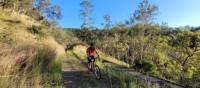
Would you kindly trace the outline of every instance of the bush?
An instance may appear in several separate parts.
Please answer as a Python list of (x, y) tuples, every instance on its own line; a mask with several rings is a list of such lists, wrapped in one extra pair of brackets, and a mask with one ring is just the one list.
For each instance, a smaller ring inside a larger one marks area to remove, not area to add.
[(61, 83), (62, 77), (62, 58), (64, 57), (62, 57), (58, 58), (58, 59), (53, 61), (50, 66), (50, 72), (49, 73), (51, 82), (55, 85), (61, 85), (62, 81)]
[(27, 28), (28, 31), (36, 36), (37, 39), (39, 39), (47, 36), (48, 35), (48, 31), (47, 30), (43, 30), (42, 27), (37, 26), (33, 25), (32, 27)]
[(134, 63), (135, 63), (134, 67), (137, 69), (141, 70), (145, 72), (152, 72), (156, 70), (156, 65), (149, 61), (141, 60), (135, 60)]
[(62, 62), (61, 58), (56, 58), (56, 53), (55, 49), (53, 49), (48, 46), (43, 46), (43, 45), (39, 47), (38, 46), (37, 52), (30, 61), (27, 66), (28, 69), (27, 70), (28, 73), (32, 75), (29, 75), (31, 78), (34, 77), (32, 78), (39, 77), (35, 79), (40, 79), (40, 85), (45, 86), (56, 86), (61, 85), (62, 73)]
[(55, 50), (50, 48), (46, 46), (42, 46), (44, 47), (39, 47), (39, 50), (38, 48), (37, 53), (33, 58), (30, 64), (33, 65), (30, 67), (34, 67), (33, 68), (38, 66), (41, 67), (41, 71), (46, 72), (47, 72), (51, 69), (50, 66), (51, 62), (52, 64), (52, 60), (53, 62), (56, 57), (56, 53)]

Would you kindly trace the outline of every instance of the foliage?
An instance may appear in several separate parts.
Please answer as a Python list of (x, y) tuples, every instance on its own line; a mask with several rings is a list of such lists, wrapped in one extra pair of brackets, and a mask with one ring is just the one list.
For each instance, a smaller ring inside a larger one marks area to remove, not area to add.
[(148, 0), (144, 0), (140, 3), (139, 8), (139, 9), (135, 11), (134, 16), (135, 20), (139, 22), (140, 23), (147, 24), (152, 20), (153, 16), (155, 16), (157, 12), (158, 8), (157, 6), (150, 4)]
[(45, 38), (49, 35), (47, 30), (44, 29), (40, 26), (36, 26), (32, 25), (34, 26), (28, 28), (27, 30), (34, 35), (35, 35), (36, 40), (37, 39), (40, 39)]
[(45, 12), (46, 16), (51, 19), (55, 20), (63, 18), (62, 17), (62, 15), (61, 10), (59, 6), (52, 6), (48, 8), (47, 8)]
[(108, 14), (104, 15), (103, 17), (105, 21), (104, 25), (105, 25), (104, 29), (110, 29), (112, 27), (112, 23), (111, 25), (112, 21), (111, 16)]
[(135, 64), (134, 62), (135, 66), (133, 66), (137, 69), (143, 70), (145, 72), (152, 72), (156, 70), (156, 65), (151, 62), (142, 60), (135, 60)]
[(48, 8), (51, 3), (51, 0), (35, 0), (34, 7), (41, 12), (42, 12), (47, 8)]
[[(163, 27), (159, 25), (142, 25), (138, 24), (130, 28), (123, 27), (117, 28), (119, 27), (114, 27), (110, 30), (91, 30), (93, 31), (87, 30), (75, 30), (74, 33), (79, 39), (88, 43), (93, 40), (96, 44), (96, 47), (106, 53), (122, 61), (132, 64), (132, 66), (144, 72), (150, 72), (150, 74), (156, 76), (170, 80), (176, 81), (177, 83), (186, 84), (183, 80), (188, 81), (196, 74), (198, 74), (199, 73), (195, 70), (197, 69), (199, 65), (198, 61), (199, 61), (198, 57), (200, 53), (199, 52), (199, 38), (200, 40), (199, 33), (200, 35), (199, 31), (193, 32), (189, 30), (171, 30), (171, 28), (165, 27)], [(143, 31), (144, 35), (142, 38), (140, 34), (139, 35), (141, 29), (145, 29)], [(198, 81), (194, 82), (198, 84)]]

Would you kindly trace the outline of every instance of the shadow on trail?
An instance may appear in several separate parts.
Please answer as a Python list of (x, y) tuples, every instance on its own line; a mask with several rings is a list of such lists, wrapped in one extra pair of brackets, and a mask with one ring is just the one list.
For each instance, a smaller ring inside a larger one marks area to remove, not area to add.
[(108, 83), (106, 79), (102, 80), (97, 80), (94, 78), (93, 77), (93, 76), (86, 71), (71, 71), (69, 72), (63, 72), (63, 84), (64, 88), (110, 88)]
[[(82, 84), (81, 86), (82, 82), (84, 82), (84, 79), (82, 75), (82, 74), (87, 72), (82, 71), (71, 71), (69, 72), (63, 72), (63, 82), (64, 88), (81, 88)], [(85, 78), (87, 78), (86, 76)]]

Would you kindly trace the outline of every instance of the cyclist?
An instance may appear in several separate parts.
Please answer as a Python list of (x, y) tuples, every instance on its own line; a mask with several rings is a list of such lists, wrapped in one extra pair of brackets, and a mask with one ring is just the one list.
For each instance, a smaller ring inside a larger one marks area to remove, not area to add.
[(95, 59), (96, 54), (95, 56), (96, 53), (98, 55), (97, 51), (96, 51), (94, 43), (90, 43), (90, 47), (88, 47), (86, 51), (88, 59), (88, 69), (90, 73), (92, 69), (91, 68), (91, 63), (93, 59), (94, 61), (95, 62), (96, 57)]

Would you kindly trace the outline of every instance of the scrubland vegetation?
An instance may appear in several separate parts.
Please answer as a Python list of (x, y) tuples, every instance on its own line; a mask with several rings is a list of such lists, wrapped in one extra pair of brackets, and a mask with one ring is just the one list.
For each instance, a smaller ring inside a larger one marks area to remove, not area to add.
[(61, 86), (62, 72), (62, 61), (64, 57), (65, 53), (63, 46), (57, 43), (53, 37), (51, 37), (51, 33), (50, 33), (45, 25), (41, 24), (37, 21), (25, 15), (15, 14), (17, 13), (11, 13), (7, 11), (1, 11), (0, 18), (0, 48), (1, 46), (0, 55), (0, 87), (3, 88), (26, 88), (31, 86), (35, 88), (41, 87), (56, 86)]
[[(114, 28), (110, 30), (94, 30), (90, 31), (84, 30), (72, 30), (81, 40), (85, 40), (87, 42), (91, 42), (90, 40), (94, 40), (93, 42), (95, 42), (97, 47), (102, 51), (120, 60), (130, 64), (132, 68), (139, 72), (146, 73), (162, 78), (173, 81), (180, 84), (194, 86), (194, 87), (199, 86), (198, 75), (199, 63), (198, 65), (199, 59), (199, 37), (200, 35), (198, 30), (193, 31), (190, 29), (173, 29), (169, 27), (157, 25), (150, 25), (146, 26), (144, 36), (140, 41), (141, 35), (138, 33), (140, 29), (144, 29), (142, 25), (136, 25), (131, 28), (124, 28), (122, 29)], [(103, 34), (109, 34), (106, 36)]]
[[(94, 42), (100, 55), (101, 60), (97, 62), (105, 79), (101, 81), (89, 78), (90, 82), (95, 84), (97, 88), (103, 88), (104, 86), (108, 86), (112, 88), (139, 88), (137, 87), (146, 88), (160, 88), (158, 83), (149, 84), (148, 80), (144, 80), (129, 73), (128, 69), (148, 76), (152, 76), (173, 82), (189, 88), (196, 88), (200, 87), (200, 33), (199, 28), (187, 27), (182, 27), (174, 28), (164, 25), (154, 23), (152, 19), (157, 13), (158, 7), (149, 3), (148, 0), (143, 0), (138, 7), (132, 17), (123, 23), (112, 26), (111, 16), (108, 14), (104, 16), (105, 22), (105, 28), (99, 29), (92, 26), (88, 16), (90, 16), (90, 11), (93, 6), (89, 1), (85, 0), (81, 3), (83, 10), (81, 10), (81, 15), (83, 18), (83, 23), (81, 27), (76, 29), (66, 28), (61, 28), (56, 24), (56, 20), (62, 18), (60, 7), (52, 5), (49, 0), (28, 0), (15, 2), (15, 0), (5, 0), (0, 3), (0, 82), (0, 88), (27, 88), (31, 87), (35, 88), (62, 87), (63, 83), (62, 84), (63, 79), (62, 72), (63, 64), (62, 66), (63, 59), (67, 59), (76, 71), (84, 71), (86, 70), (85, 66), (87, 63), (85, 50), (89, 43)], [(122, 68), (128, 71), (116, 70)], [(111, 66), (104, 64), (104, 62), (111, 64)], [(106, 80), (107, 84), (103, 84), (105, 80)], [(86, 86), (82, 84), (83, 88)]]

